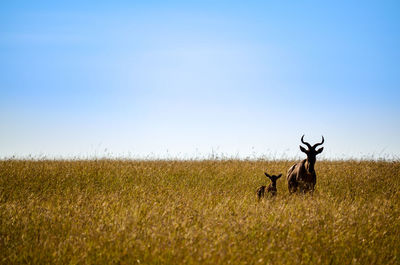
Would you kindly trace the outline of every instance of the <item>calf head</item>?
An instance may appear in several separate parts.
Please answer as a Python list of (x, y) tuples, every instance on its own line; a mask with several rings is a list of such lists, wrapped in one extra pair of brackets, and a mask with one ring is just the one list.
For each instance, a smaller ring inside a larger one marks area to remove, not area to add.
[(274, 175), (270, 175), (266, 172), (264, 173), (271, 181), (272, 187), (276, 188), (276, 182), (282, 175), (283, 174), (276, 175), (278, 176)]

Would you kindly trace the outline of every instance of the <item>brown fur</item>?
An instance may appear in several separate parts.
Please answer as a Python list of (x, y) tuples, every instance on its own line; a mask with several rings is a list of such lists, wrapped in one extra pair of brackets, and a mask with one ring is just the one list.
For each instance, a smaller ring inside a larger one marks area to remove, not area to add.
[(288, 185), (289, 193), (293, 193), (298, 191), (302, 193), (312, 192), (315, 190), (316, 180), (316, 175), (314, 167), (316, 160), (316, 155), (322, 152), (323, 148), (316, 150), (316, 147), (324, 143), (324, 139), (322, 136), (322, 142), (318, 143), (313, 146), (303, 140), (304, 134), (301, 140), (303, 144), (307, 145), (308, 150), (301, 146), (300, 145), (300, 150), (307, 154), (307, 159), (303, 160), (289, 168), (287, 176)]
[(281, 174), (277, 176), (273, 175), (272, 176), (265, 172), (264, 174), (271, 180), (271, 183), (267, 186), (269, 187), (264, 186), (260, 186), (257, 190), (257, 196), (259, 200), (265, 196), (265, 191), (273, 197), (277, 195), (276, 181), (283, 175)]
[(265, 196), (265, 190), (266, 186), (260, 186), (257, 190), (256, 192), (258, 199), (259, 200)]

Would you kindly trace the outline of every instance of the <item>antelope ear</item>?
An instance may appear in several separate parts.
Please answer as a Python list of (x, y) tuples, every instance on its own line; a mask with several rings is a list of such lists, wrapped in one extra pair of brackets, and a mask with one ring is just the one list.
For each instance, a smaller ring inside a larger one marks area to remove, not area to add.
[(316, 151), (316, 154), (320, 154), (322, 152), (324, 148), (323, 147), (321, 148)]
[(301, 151), (307, 154), (307, 151), (304, 147), (300, 146), (299, 146)]
[(279, 179), (282, 175), (283, 174), (279, 174), (276, 179)]
[(271, 177), (267, 172), (264, 173), (265, 175), (266, 176), (269, 178), (271, 178)]

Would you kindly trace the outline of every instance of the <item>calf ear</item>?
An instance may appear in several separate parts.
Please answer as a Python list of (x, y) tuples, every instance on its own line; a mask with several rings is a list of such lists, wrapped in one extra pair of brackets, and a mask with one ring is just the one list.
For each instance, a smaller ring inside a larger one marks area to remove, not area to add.
[(283, 174), (279, 174), (276, 179), (279, 179), (282, 175)]
[(301, 151), (307, 154), (307, 151), (304, 147), (300, 146), (299, 146)]
[(322, 152), (324, 148), (323, 147), (321, 148), (316, 151), (316, 154), (320, 154)]
[(267, 172), (264, 173), (265, 175), (266, 176), (269, 178), (271, 178), (271, 177)]

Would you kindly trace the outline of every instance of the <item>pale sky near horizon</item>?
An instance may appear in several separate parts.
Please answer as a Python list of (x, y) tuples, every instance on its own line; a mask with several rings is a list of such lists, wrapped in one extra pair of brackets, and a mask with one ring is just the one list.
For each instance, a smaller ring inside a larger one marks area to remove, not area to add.
[(185, 158), (207, 156), (213, 152), (231, 157), (263, 156), (269, 158), (304, 157), (299, 148), (301, 134), (312, 144), (325, 137), (325, 149), (320, 158), (400, 158), (400, 152), (400, 1), (289, 1), (201, 1), (73, 1), (62, 3), (51, 1), (3, 1), (0, 5), (0, 158), (13, 156), (82, 157), (104, 156), (155, 157), (178, 157)]

